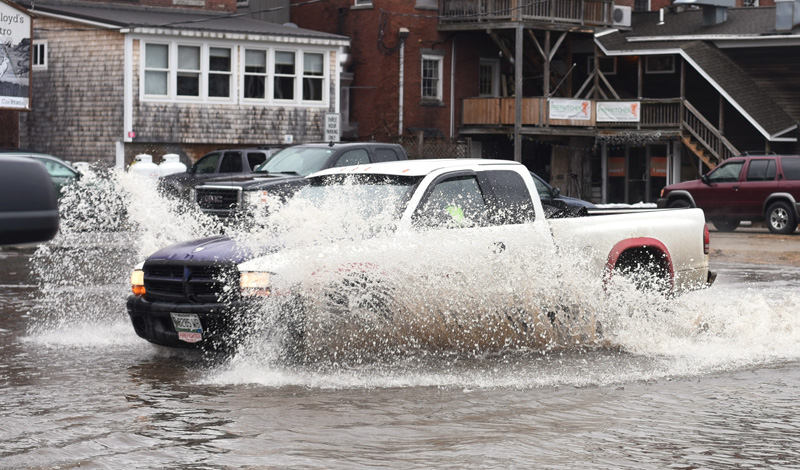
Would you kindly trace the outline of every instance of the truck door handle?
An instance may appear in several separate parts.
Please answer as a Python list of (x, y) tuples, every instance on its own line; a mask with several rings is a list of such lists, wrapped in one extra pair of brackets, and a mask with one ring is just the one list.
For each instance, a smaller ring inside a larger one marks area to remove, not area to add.
[(738, 191), (739, 190), (739, 186), (734, 186), (732, 187), (734, 191)]

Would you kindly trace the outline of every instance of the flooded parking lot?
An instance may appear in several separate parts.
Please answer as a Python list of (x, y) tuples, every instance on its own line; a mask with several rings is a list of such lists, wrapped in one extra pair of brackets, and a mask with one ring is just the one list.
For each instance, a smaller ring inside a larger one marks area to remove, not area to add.
[[(521, 348), (475, 353), (447, 352), (365, 357), (361, 361), (302, 364), (278, 359), (267, 337), (260, 345), (230, 356), (155, 347), (135, 335), (125, 310), (130, 267), (155, 246), (169, 242), (169, 224), (146, 232), (76, 232), (41, 247), (0, 249), (0, 469), (96, 468), (163, 469), (346, 468), (800, 468), (800, 421), (794, 408), (800, 376), (800, 320), (798, 316), (800, 265), (784, 255), (800, 248), (800, 236), (765, 238), (761, 232), (712, 233), (713, 268), (720, 274), (714, 287), (671, 299), (639, 297), (596, 302), (605, 327), (603, 342), (538, 350)], [(759, 249), (760, 244), (785, 247), (781, 250)], [(150, 205), (151, 226), (159, 214)]]

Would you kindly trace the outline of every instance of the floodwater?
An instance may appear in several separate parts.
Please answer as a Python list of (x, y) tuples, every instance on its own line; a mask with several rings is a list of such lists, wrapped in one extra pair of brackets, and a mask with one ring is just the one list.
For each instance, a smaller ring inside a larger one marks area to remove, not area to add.
[[(420, 351), (393, 359), (384, 357), (348, 362), (295, 363), (277, 360), (266, 346), (228, 357), (155, 347), (135, 335), (125, 312), (128, 272), (142, 256), (189, 233), (201, 234), (201, 229), (167, 217), (151, 200), (142, 206), (154, 230), (66, 233), (38, 248), (5, 248), (0, 255), (0, 469), (36, 469), (485, 468), (800, 468), (800, 417), (795, 408), (800, 383), (800, 268), (793, 266), (713, 264), (720, 277), (712, 288), (669, 299), (621, 299), (603, 306), (604, 341), (539, 349), (524, 348), (489, 351)], [(131, 217), (143, 220), (133, 205)]]

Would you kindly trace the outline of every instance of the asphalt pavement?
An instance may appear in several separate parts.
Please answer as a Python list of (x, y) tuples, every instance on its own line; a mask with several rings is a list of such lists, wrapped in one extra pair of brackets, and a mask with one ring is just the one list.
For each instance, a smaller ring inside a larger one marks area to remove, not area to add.
[(713, 224), (709, 224), (710, 236), (710, 260), (712, 264), (716, 262), (800, 266), (800, 230), (790, 235), (778, 235), (770, 233), (769, 230), (758, 224), (751, 226), (742, 226), (731, 232), (719, 232), (714, 228)]

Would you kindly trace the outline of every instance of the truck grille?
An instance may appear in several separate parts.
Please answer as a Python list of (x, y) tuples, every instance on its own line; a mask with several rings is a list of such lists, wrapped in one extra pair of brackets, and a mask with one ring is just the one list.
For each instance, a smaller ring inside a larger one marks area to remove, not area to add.
[(226, 285), (231, 285), (238, 280), (238, 271), (233, 264), (158, 264), (146, 264), (144, 268), (144, 280), (146, 295), (149, 300), (156, 300), (187, 303), (215, 303), (220, 302)]
[(236, 209), (241, 203), (241, 188), (218, 187), (210, 186), (200, 186), (196, 188), (196, 201), (200, 208), (204, 210), (217, 211), (231, 211)]

